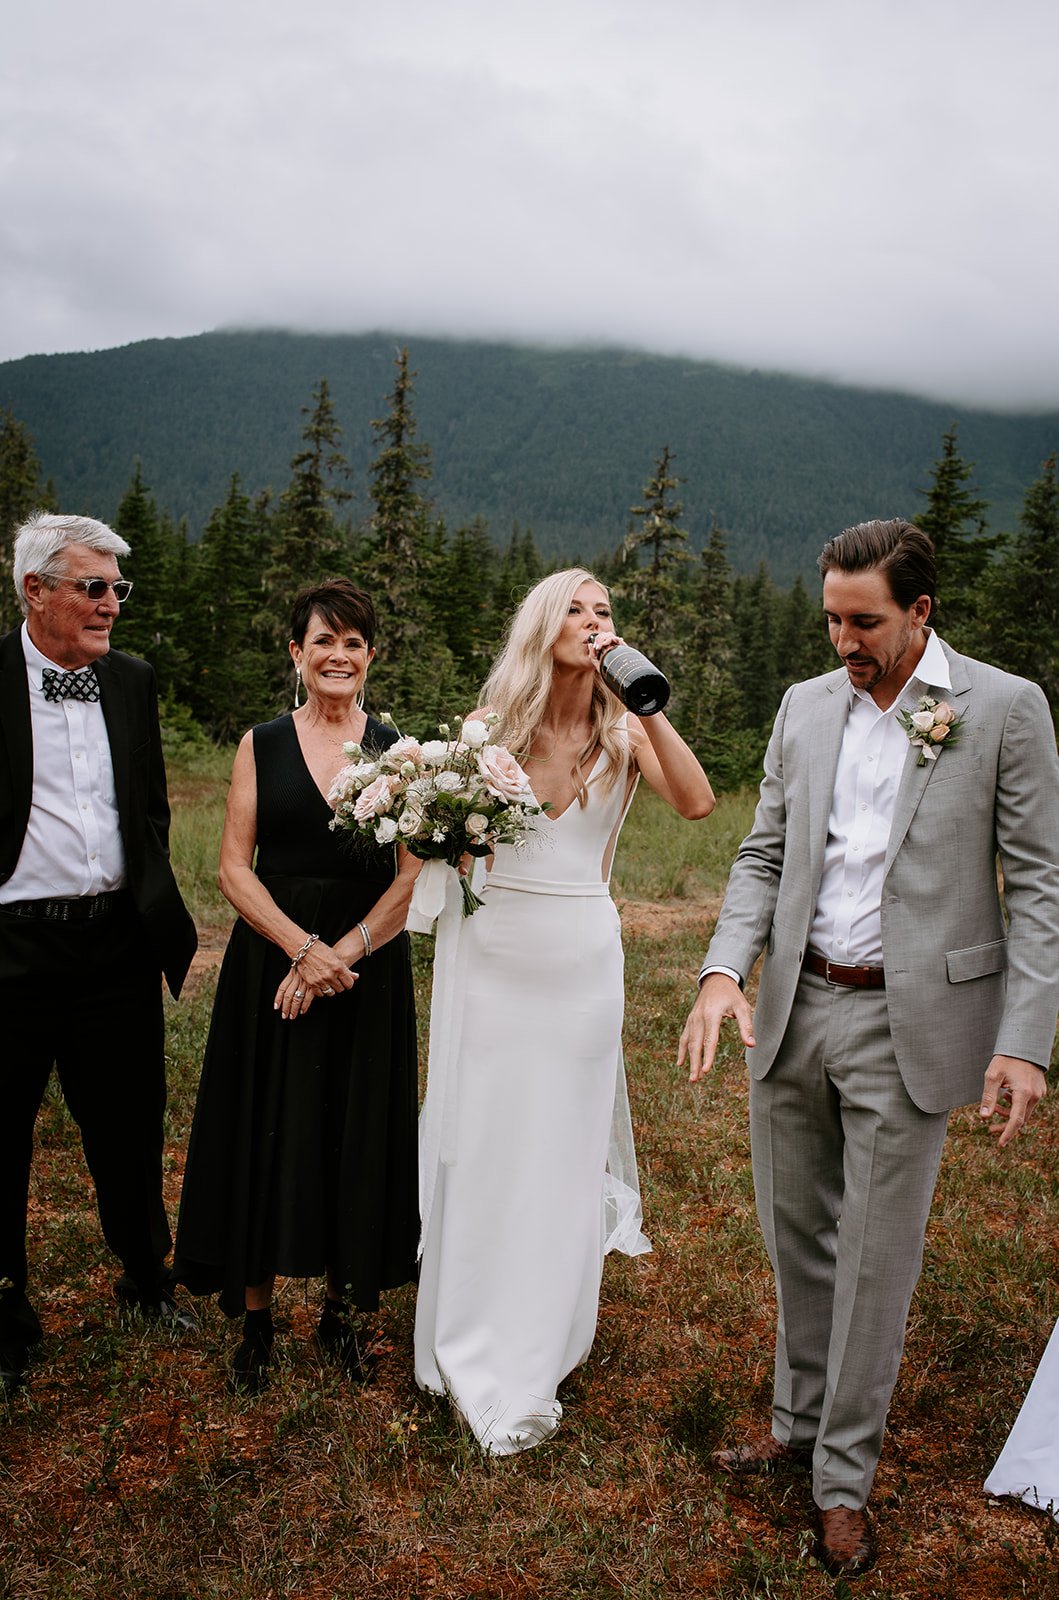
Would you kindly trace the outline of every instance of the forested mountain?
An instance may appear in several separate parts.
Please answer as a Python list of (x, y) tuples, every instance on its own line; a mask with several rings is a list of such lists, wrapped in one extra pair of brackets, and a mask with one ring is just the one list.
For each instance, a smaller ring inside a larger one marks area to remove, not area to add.
[(736, 571), (751, 572), (763, 556), (778, 583), (811, 574), (822, 540), (842, 527), (874, 515), (916, 515), (945, 429), (954, 419), (992, 530), (1012, 530), (1026, 489), (1059, 442), (1059, 415), (1000, 415), (790, 377), (611, 349), (544, 349), (377, 334), (328, 336), (277, 332), (223, 332), (182, 339), (154, 340), (96, 353), (31, 357), (0, 364), (0, 404), (26, 425), (61, 505), (112, 520), (138, 460), (157, 503), (198, 537), (236, 472), (249, 493), (284, 486), (310, 395), (322, 378), (328, 381), (345, 454), (353, 467), (351, 516), (367, 512), (366, 476), (374, 444), (370, 421), (384, 414), (397, 342), (410, 347), (420, 435), (433, 452), (432, 501), (451, 530), (483, 518), (495, 543), (504, 545), (515, 526), (530, 530), (544, 555), (591, 558), (618, 545), (656, 454), (664, 444), (671, 450), (692, 548), (702, 548), (715, 521), (729, 532), (728, 555)]

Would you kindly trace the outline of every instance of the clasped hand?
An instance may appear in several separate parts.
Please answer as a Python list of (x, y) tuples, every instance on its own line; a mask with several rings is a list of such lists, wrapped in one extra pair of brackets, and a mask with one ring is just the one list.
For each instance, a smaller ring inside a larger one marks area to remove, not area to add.
[(297, 967), (292, 967), (278, 986), (274, 1000), (274, 1009), (281, 1011), (284, 1019), (293, 1019), (306, 1013), (317, 996), (329, 997), (352, 988), (359, 975), (349, 968), (335, 949), (318, 940), (301, 959)]

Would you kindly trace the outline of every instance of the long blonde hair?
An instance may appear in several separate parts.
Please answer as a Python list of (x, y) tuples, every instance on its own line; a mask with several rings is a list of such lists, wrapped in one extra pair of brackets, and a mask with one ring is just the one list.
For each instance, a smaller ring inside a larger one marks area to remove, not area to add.
[[(551, 693), (553, 674), (552, 650), (559, 636), (577, 589), (587, 580), (606, 590), (587, 569), (571, 568), (554, 573), (540, 581), (524, 598), (511, 621), (503, 646), (482, 689), (481, 703), (492, 708), (501, 718), (500, 734), (512, 753), (524, 762), (543, 721)], [(609, 758), (600, 778), (604, 793), (611, 788), (624, 768), (627, 748), (620, 727), (625, 707), (597, 675), (593, 681), (590, 712), (591, 730), (587, 744), (576, 756), (571, 775), (578, 802), (583, 808), (589, 796), (580, 767), (598, 744)]]

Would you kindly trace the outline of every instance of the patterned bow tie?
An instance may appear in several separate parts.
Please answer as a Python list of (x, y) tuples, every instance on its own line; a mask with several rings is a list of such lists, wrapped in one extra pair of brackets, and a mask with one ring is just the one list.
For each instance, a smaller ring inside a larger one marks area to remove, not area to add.
[(98, 679), (90, 668), (74, 672), (42, 668), (42, 685), (46, 701), (55, 702), (68, 698), (83, 702), (97, 702), (100, 696)]

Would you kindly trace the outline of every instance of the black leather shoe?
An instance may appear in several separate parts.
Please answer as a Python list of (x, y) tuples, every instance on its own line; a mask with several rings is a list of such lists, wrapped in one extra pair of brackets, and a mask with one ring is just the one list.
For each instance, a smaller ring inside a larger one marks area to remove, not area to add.
[(362, 1317), (343, 1302), (333, 1300), (327, 1297), (317, 1326), (316, 1339), (317, 1348), (324, 1359), (342, 1367), (353, 1382), (366, 1384), (371, 1378), (375, 1363), (367, 1348), (367, 1338)]
[(156, 1324), (169, 1333), (176, 1335), (198, 1331), (199, 1323), (195, 1316), (180, 1306), (167, 1286), (157, 1289), (153, 1294), (143, 1290), (129, 1274), (124, 1274), (114, 1282), (113, 1289), (123, 1320), (140, 1320), (148, 1324)]
[(28, 1351), (25, 1346), (9, 1344), (0, 1345), (0, 1394), (5, 1398), (13, 1398), (25, 1384), (25, 1370), (28, 1363)]
[(268, 1385), (274, 1330), (270, 1308), (252, 1312), (247, 1312), (244, 1317), (242, 1341), (235, 1354), (228, 1376), (228, 1386), (234, 1394), (257, 1395)]

